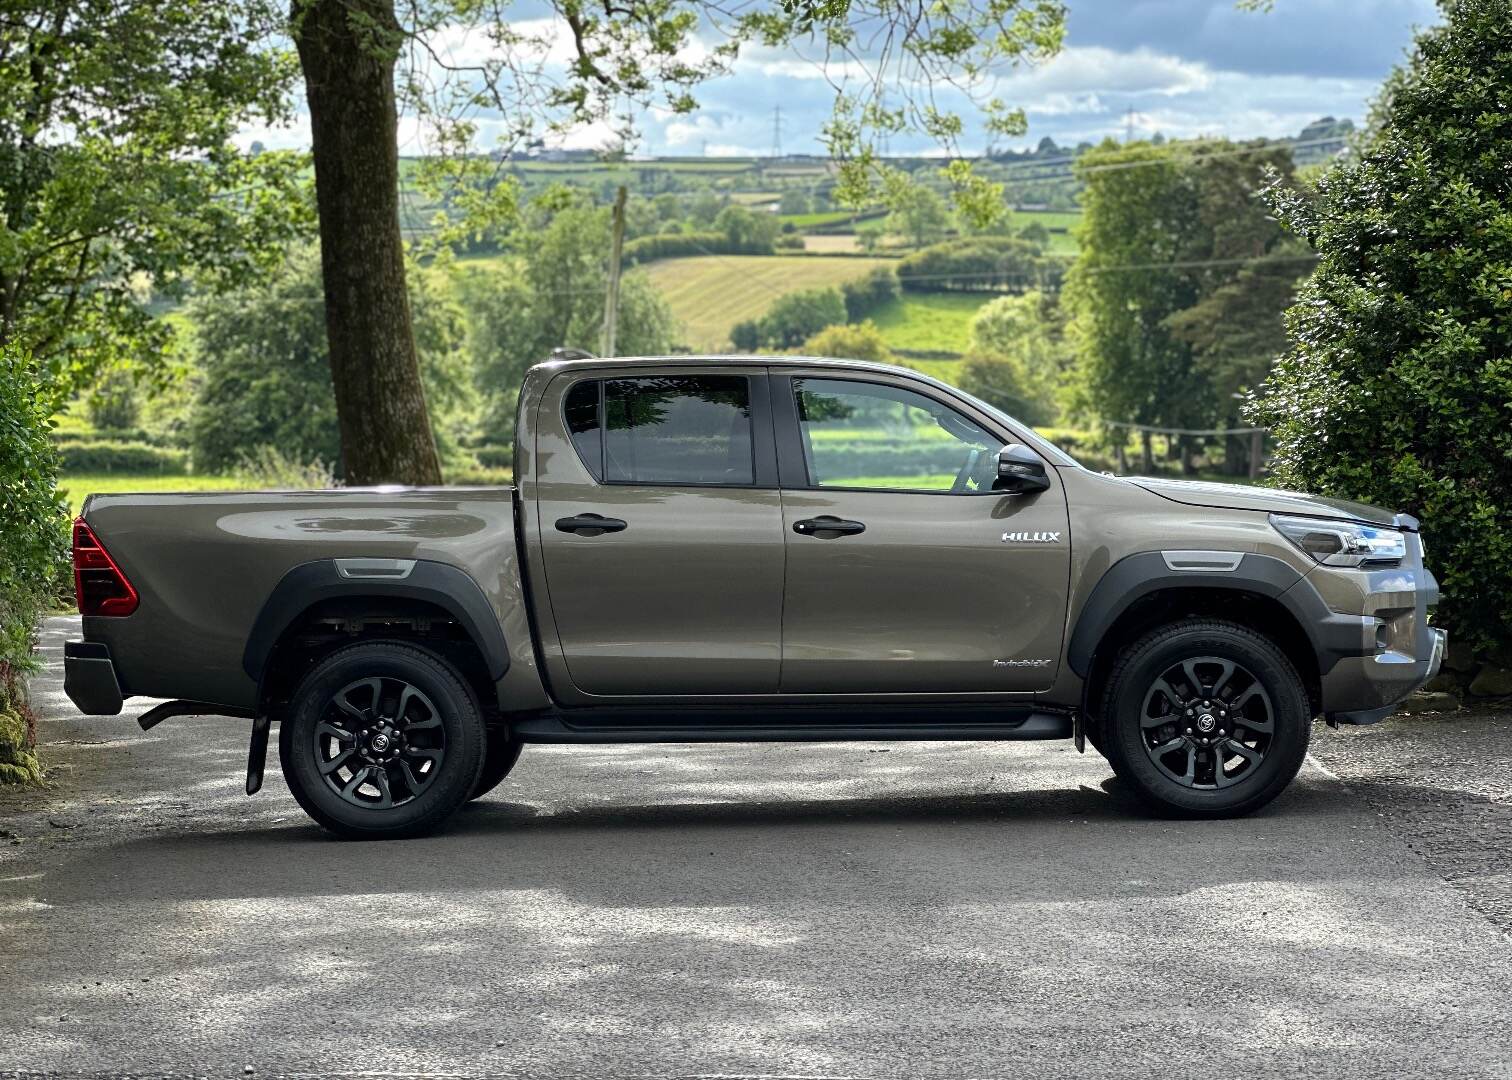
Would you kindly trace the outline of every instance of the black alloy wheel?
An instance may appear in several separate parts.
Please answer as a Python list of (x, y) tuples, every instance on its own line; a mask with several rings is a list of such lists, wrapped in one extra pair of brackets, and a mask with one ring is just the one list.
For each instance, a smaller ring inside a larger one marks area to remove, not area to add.
[(1275, 731), (1274, 707), (1261, 681), (1244, 666), (1223, 657), (1201, 656), (1177, 662), (1153, 680), (1145, 696), (1140, 719), (1146, 753), (1157, 768), (1172, 781), (1188, 788), (1224, 788), (1240, 782), (1262, 764)]
[(319, 770), (327, 785), (344, 800), (361, 807), (382, 808), (401, 806), (422, 795), (439, 774), (446, 752), (445, 730), (437, 707), (423, 691), (402, 679), (375, 677), (352, 682), (333, 694), (323, 717), (315, 726), (313, 734)]

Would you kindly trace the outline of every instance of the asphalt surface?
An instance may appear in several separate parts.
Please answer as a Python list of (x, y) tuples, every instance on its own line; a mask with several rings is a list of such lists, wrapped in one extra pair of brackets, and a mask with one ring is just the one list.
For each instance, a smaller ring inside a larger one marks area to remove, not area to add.
[(440, 837), (393, 844), (330, 841), (299, 813), (275, 772), (255, 799), (241, 794), (247, 722), (184, 717), (142, 734), (132, 717), (81, 718), (61, 693), (60, 646), (73, 620), (54, 619), (45, 632), (49, 670), (34, 682), (51, 788), (0, 796), (0, 1073), (400, 1076), (642, 1077), (1379, 1076), (1512, 1077), (1508, 938), (1476, 899), (1375, 796), (1312, 765), (1267, 812), (1239, 821), (1182, 824), (1143, 817), (1111, 782), (1102, 759), (1056, 744), (881, 744), (528, 748), (514, 776)]

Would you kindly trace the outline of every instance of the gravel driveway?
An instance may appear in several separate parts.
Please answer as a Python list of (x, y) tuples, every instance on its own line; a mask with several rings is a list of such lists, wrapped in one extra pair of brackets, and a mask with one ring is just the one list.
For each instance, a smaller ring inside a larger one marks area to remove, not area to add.
[(1369, 732), (1319, 733), (1316, 764), (1268, 811), (1241, 821), (1181, 824), (1143, 817), (1121, 795), (1101, 759), (1055, 743), (528, 747), (515, 777), (439, 837), (397, 844), (329, 841), (299, 813), (274, 770), (262, 795), (242, 796), (246, 722), (185, 717), (142, 734), (131, 718), (81, 718), (61, 694), (58, 655), (75, 619), (48, 622), (49, 671), (33, 684), (53, 783), (46, 792), (1, 795), (0, 1073), (385, 1076), (722, 1077), (1512, 1076), (1512, 1028), (1509, 1024), (1506, 719), (1410, 719)]

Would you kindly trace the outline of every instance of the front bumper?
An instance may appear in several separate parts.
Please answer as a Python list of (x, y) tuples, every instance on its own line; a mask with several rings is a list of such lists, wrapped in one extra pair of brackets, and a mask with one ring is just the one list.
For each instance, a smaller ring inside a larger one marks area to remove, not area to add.
[(1321, 674), (1322, 711), (1330, 724), (1370, 725), (1388, 717), (1406, 697), (1439, 673), (1447, 645), (1447, 633), (1429, 624), (1429, 611), (1438, 599), (1438, 585), (1432, 574), (1421, 564), (1421, 545), (1412, 533), (1410, 565), (1377, 571), (1311, 575), (1335, 610), (1358, 611), (1363, 648), (1354, 655), (1340, 655)]
[(116, 715), (121, 712), (124, 696), (107, 646), (102, 643), (77, 641), (71, 641), (64, 644), (64, 685), (66, 693), (80, 711), (89, 715)]

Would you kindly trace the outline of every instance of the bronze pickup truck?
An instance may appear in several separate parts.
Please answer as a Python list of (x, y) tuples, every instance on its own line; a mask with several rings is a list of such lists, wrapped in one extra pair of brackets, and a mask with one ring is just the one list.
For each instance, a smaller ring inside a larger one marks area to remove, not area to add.
[(530, 370), (520, 395), (513, 488), (92, 495), (75, 526), (74, 557), (84, 640), (66, 645), (66, 690), (84, 713), (116, 714), (131, 694), (172, 699), (139, 718), (144, 728), (172, 715), (230, 715), (252, 720), (247, 791), (260, 787), (270, 723), (278, 722), (280, 766), (296, 800), (321, 826), (350, 837), (426, 832), (506, 777), (525, 743), (1072, 739), (1100, 750), (1130, 789), (1161, 811), (1188, 816), (1228, 816), (1262, 807), (1287, 785), (1303, 762), (1314, 716), (1349, 725), (1376, 722), (1438, 669), (1446, 638), (1428, 622), (1437, 595), (1413, 518), (1361, 505), (1278, 491), (1096, 474), (994, 407), (908, 369), (814, 358), (680, 357), (549, 362)]

